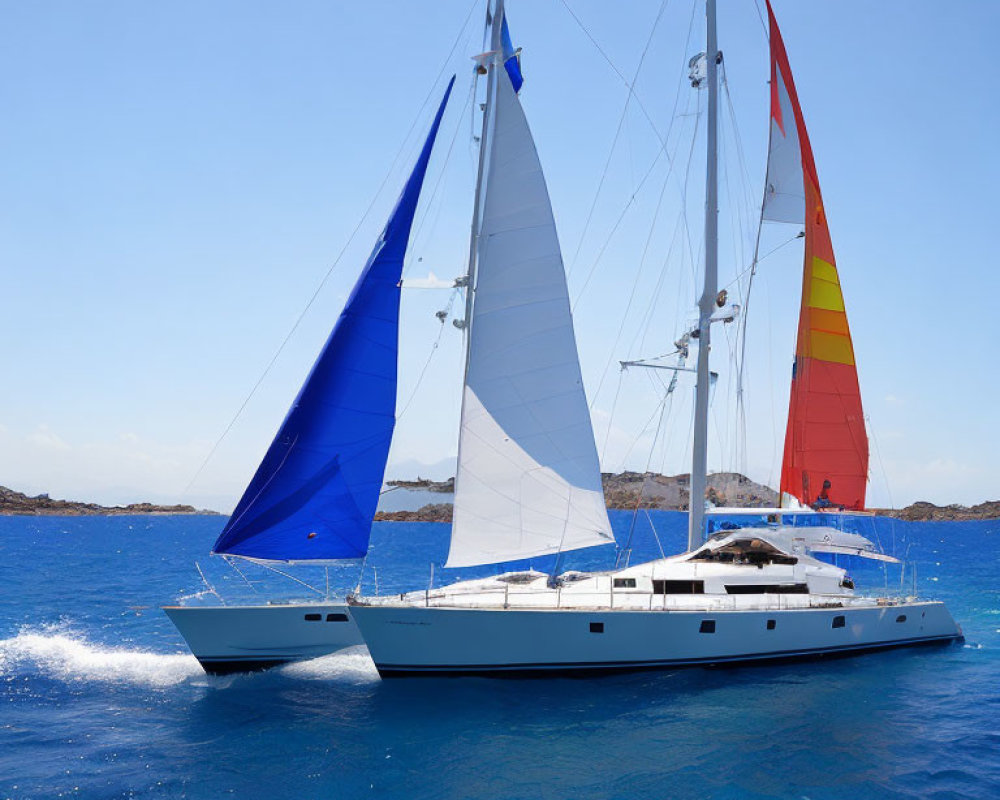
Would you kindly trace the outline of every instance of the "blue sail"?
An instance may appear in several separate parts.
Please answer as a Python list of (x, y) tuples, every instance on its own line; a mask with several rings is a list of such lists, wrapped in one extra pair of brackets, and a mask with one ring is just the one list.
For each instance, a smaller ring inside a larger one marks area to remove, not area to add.
[(509, 31), (506, 13), (502, 18), (501, 34), (502, 58), (506, 70), (513, 86), (515, 93), (519, 93), (523, 83), (520, 61), (520, 48), (514, 49)]
[(366, 553), (395, 423), (401, 273), (413, 219), (433, 145), (454, 81), (452, 77), (415, 166), (382, 233), (324, 347), (256, 473), (215, 544), (212, 552), (265, 560), (296, 561), (359, 558)]

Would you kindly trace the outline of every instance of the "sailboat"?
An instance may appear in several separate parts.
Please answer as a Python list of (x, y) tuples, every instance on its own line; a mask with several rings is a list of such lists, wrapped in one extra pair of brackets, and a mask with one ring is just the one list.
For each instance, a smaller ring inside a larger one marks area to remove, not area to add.
[[(383, 230), (319, 356), (255, 474), (212, 549), (213, 554), (263, 563), (328, 563), (362, 559), (366, 554), (396, 418), (398, 339), (401, 276), (410, 233), (429, 160), (455, 78), (451, 78), (416, 163)], [(206, 671), (215, 674), (258, 669), (328, 654), (363, 642), (344, 601), (316, 603), (201, 606), (168, 605), (164, 609)]]
[[(960, 640), (962, 632), (942, 602), (861, 594), (845, 570), (818, 557), (832, 552), (893, 563), (866, 538), (823, 523), (795, 526), (786, 517), (823, 498), (845, 508), (864, 508), (868, 453), (852, 343), (812, 152), (783, 42), (770, 3), (771, 123), (764, 218), (805, 226), (805, 258), (801, 309), (781, 486), (784, 506), (735, 513), (741, 521), (705, 535), (710, 339), (717, 312), (717, 200), (718, 61), (715, 0), (707, 0), (707, 161), (705, 271), (698, 323), (689, 338), (699, 346), (687, 550), (681, 554), (598, 574), (517, 572), (394, 596), (349, 596), (350, 608), (380, 675), (506, 673), (652, 668), (819, 657)], [(482, 58), (488, 82), (468, 281), (467, 351), (451, 544), (446, 567), (494, 564), (607, 544), (612, 541), (577, 355), (562, 260), (542, 171), (518, 96), (520, 74), (509, 71), (511, 49), (502, 0), (493, 3), (491, 51)]]

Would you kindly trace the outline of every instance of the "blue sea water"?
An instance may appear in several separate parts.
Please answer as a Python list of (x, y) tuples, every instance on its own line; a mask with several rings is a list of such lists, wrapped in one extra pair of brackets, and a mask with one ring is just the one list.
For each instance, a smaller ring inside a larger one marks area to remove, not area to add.
[[(253, 675), (212, 678), (204, 675), (158, 606), (204, 589), (193, 562), (200, 561), (210, 582), (229, 598), (249, 599), (258, 593), (304, 595), (304, 587), (254, 567), (240, 576), (205, 555), (225, 520), (220, 517), (0, 517), (0, 798), (804, 798), (1000, 798), (1000, 522), (906, 524), (880, 519), (872, 535), (914, 562), (919, 593), (945, 600), (967, 635), (964, 645), (896, 651), (850, 659), (737, 669), (690, 669), (595, 677), (534, 679), (428, 678), (381, 681), (365, 654), (355, 651)], [(364, 589), (388, 591), (427, 586), (431, 559), (438, 562), (434, 581), (458, 577), (439, 570), (447, 545), (447, 525), (379, 523), (363, 576)], [(650, 520), (666, 553), (679, 550), (684, 538), (684, 516), (667, 511), (641, 517), (633, 538), (636, 559), (659, 553)], [(859, 583), (899, 589), (900, 573), (851, 563)], [(613, 556), (600, 547), (568, 557), (563, 568), (609, 566)], [(357, 564), (330, 572), (330, 586), (343, 592), (358, 583)], [(620, 542), (628, 538), (632, 515), (615, 512), (612, 517)], [(325, 592), (327, 574), (314, 568), (303, 576)]]

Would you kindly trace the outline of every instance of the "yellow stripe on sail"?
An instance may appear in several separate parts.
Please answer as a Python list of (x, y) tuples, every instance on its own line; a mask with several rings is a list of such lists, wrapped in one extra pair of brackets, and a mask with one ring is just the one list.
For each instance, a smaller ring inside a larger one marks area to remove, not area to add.
[(855, 364), (854, 354), (851, 340), (849, 336), (834, 334), (819, 330), (812, 330), (807, 333), (808, 341), (806, 357), (823, 361), (851, 365)]
[(836, 268), (831, 264), (815, 256), (813, 260), (810, 281), (808, 307), (832, 311), (844, 312), (845, 308)]

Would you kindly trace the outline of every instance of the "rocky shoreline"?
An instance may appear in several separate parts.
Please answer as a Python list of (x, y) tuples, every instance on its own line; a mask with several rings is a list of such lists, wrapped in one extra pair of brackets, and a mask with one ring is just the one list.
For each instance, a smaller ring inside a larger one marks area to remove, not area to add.
[(31, 496), (0, 486), (0, 515), (50, 515), (73, 516), (104, 515), (218, 515), (219, 512), (197, 509), (189, 505), (160, 505), (149, 503), (135, 503), (122, 506), (104, 506), (97, 504), (63, 500), (54, 500), (46, 494)]
[[(667, 476), (654, 473), (623, 472), (615, 474), (604, 473), (602, 479), (607, 508), (623, 510), (647, 509), (688, 511), (690, 476), (686, 474)], [(775, 507), (778, 503), (777, 492), (738, 473), (717, 473), (709, 476), (707, 496), (715, 505), (738, 507)], [(920, 501), (901, 509), (870, 509), (871, 513), (907, 521), (951, 521), (1000, 519), (1000, 501), (989, 501), (970, 507), (955, 504), (943, 506)], [(452, 507), (451, 503), (433, 503), (415, 510), (384, 512), (376, 512), (375, 521), (436, 522), (452, 522)], [(405, 489), (446, 493), (454, 491), (454, 478), (439, 483), (418, 478), (414, 481), (391, 481), (388, 485)]]

